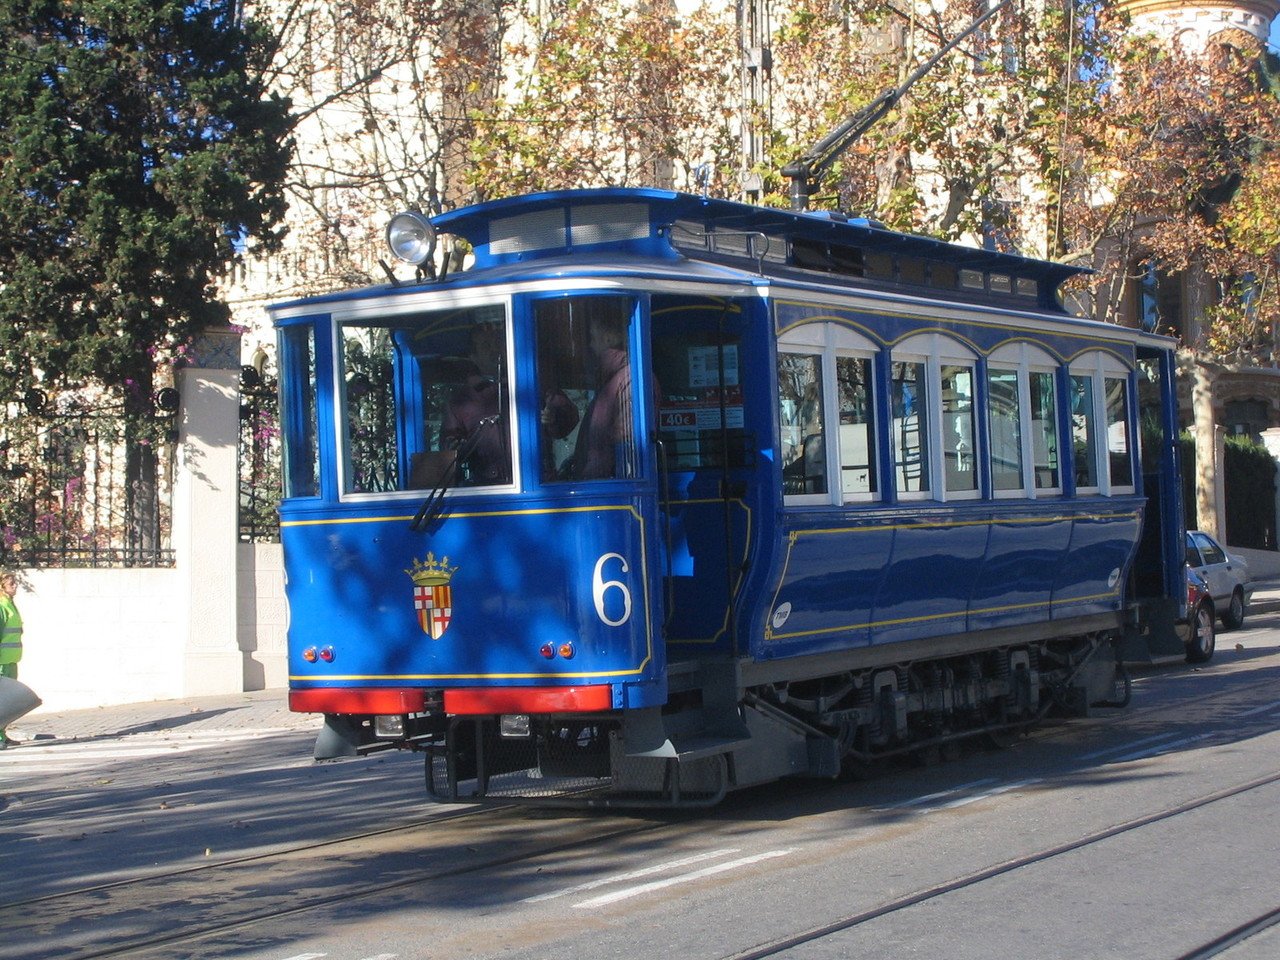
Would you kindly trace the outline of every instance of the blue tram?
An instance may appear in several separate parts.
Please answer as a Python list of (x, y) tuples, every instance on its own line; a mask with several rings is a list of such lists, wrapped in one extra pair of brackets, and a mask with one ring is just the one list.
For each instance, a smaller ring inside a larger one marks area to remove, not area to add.
[[(895, 233), (865, 219), (771, 209), (659, 190), (603, 189), (521, 196), (427, 217), (402, 214), (387, 231), (394, 253), (418, 268), (408, 281), (277, 305), (286, 488), (280, 516), (287, 577), (291, 709), (326, 714), (317, 758), (398, 745), (425, 753), (427, 789), (441, 799), (574, 794), (609, 802), (713, 803), (727, 790), (788, 775), (834, 776), (843, 765), (1031, 724), (1052, 708), (1080, 712), (1124, 694), (1122, 662), (1137, 644), (1181, 643), (1164, 629), (1185, 613), (1171, 340), (1068, 316), (1059, 289), (1076, 268)], [(451, 244), (445, 267), (469, 249), (468, 269), (435, 269), (436, 240)]]

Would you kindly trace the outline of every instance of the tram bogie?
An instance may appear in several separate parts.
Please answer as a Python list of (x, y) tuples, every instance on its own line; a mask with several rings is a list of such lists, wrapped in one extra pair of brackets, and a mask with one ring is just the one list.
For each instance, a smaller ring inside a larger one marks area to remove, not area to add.
[(846, 766), (1024, 728), (1054, 709), (1077, 714), (1127, 698), (1121, 660), (1139, 650), (1181, 647), (1152, 624), (1173, 623), (1184, 605), (1172, 344), (1163, 338), (1068, 317), (1058, 295), (1072, 268), (893, 233), (867, 223), (655, 191), (619, 189), (526, 196), (438, 216), (434, 226), (471, 244), (476, 265), (465, 271), (274, 307), (279, 332), (287, 492), (281, 510), (290, 611), (291, 706), (327, 715), (316, 756), (344, 756), (389, 746), (423, 751), (434, 797), (556, 796), (601, 803), (712, 803), (728, 790), (793, 775), (831, 777)]

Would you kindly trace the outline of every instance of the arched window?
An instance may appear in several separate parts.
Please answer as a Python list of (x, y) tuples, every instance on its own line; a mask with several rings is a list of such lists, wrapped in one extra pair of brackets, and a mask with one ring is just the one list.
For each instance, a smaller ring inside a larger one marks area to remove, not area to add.
[(784, 490), (789, 502), (838, 503), (880, 498), (877, 465), (874, 370), (875, 346), (866, 337), (834, 322), (814, 322), (794, 328), (780, 337), (778, 349), (779, 422)]
[(970, 499), (980, 496), (976, 423), (977, 401), (976, 381), (977, 355), (960, 341), (935, 333), (915, 335), (894, 346), (891, 356), (891, 436), (898, 495), (908, 499), (924, 497), (931, 492), (940, 500)]
[(1044, 350), (1024, 341), (1004, 345), (992, 353), (987, 362), (988, 421), (993, 495), (997, 497), (1040, 496), (1060, 494), (1061, 490), (1057, 420), (1056, 360)]
[(1130, 423), (1129, 369), (1114, 356), (1100, 351), (1092, 351), (1075, 358), (1070, 365), (1070, 412), (1074, 474), (1077, 494), (1104, 494), (1131, 493), (1135, 490)]

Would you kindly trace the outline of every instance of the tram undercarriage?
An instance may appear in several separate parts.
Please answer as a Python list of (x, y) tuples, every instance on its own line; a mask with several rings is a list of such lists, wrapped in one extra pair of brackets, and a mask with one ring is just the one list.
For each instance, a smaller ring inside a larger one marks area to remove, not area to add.
[(832, 778), (893, 756), (912, 755), (928, 758), (957, 741), (982, 735), (1004, 736), (1030, 726), (1051, 713), (1079, 716), (1098, 706), (1124, 706), (1129, 685), (1110, 633), (1101, 632), (934, 659), (870, 666), (808, 679), (742, 687), (735, 663), (702, 661), (672, 665), (670, 701), (665, 707), (596, 715), (409, 718), (404, 738), (382, 744), (425, 751), (427, 793), (444, 802), (509, 799), (597, 806), (696, 806), (716, 804), (728, 791), (790, 776)]

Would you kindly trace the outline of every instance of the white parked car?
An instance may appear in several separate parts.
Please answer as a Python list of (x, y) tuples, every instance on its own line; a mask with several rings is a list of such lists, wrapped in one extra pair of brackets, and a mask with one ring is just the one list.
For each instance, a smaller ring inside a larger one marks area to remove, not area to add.
[(1231, 555), (1212, 537), (1200, 531), (1188, 531), (1186, 542), (1186, 558), (1188, 566), (1206, 581), (1217, 612), (1226, 628), (1233, 629), (1241, 626), (1252, 592), (1247, 561), (1240, 557)]

